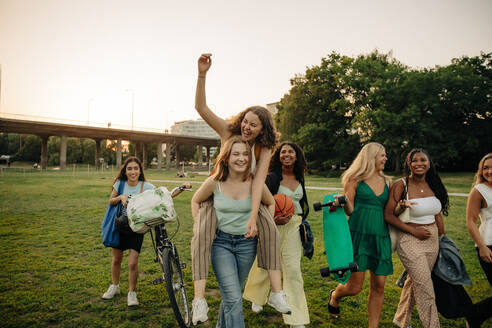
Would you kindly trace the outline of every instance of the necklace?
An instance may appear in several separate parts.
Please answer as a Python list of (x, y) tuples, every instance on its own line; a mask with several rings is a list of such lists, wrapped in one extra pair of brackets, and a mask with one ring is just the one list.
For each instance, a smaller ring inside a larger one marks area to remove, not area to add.
[(426, 184), (424, 183), (426, 182), (421, 182), (417, 183), (417, 181), (414, 181), (415, 187), (420, 190), (421, 193), (424, 193), (424, 188), (421, 186)]

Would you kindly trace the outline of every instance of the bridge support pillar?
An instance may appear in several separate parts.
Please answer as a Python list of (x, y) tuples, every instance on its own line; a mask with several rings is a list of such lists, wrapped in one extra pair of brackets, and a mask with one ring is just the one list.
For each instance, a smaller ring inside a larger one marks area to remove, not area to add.
[(41, 145), (41, 169), (45, 170), (47, 169), (48, 155), (48, 149), (47, 145), (49, 136), (45, 135), (41, 135), (43, 136), (40, 136), (42, 140)]
[(122, 164), (122, 140), (120, 139), (117, 140), (116, 149), (116, 168), (120, 168)]
[(94, 139), (96, 143), (95, 150), (95, 169), (98, 170), (101, 168), (101, 164), (99, 160), (101, 156), (101, 143), (102, 139), (98, 138), (96, 139)]
[(138, 158), (139, 156), (138, 157), (139, 153), (140, 143), (136, 141), (135, 142), (135, 151), (133, 156)]
[(160, 170), (162, 169), (162, 142), (158, 142), (157, 145), (157, 159), (158, 163), (157, 165), (157, 169)]
[(203, 161), (203, 147), (200, 145), (197, 146), (198, 150), (198, 161), (199, 165), (201, 165)]
[(171, 155), (171, 143), (166, 143), (166, 170), (168, 170), (170, 169)]
[(147, 167), (147, 145), (144, 141), (142, 144), (142, 164), (145, 170)]
[(180, 156), (180, 152), (179, 154), (180, 149), (179, 144), (176, 144), (175, 146), (176, 162), (176, 167), (179, 172), (180, 166), (180, 160), (181, 162)]
[(61, 170), (66, 169), (66, 165), (67, 149), (67, 137), (66, 135), (62, 135), (60, 139), (60, 168)]
[(207, 146), (206, 149), (206, 158), (207, 166), (209, 170), (210, 173), (210, 146)]

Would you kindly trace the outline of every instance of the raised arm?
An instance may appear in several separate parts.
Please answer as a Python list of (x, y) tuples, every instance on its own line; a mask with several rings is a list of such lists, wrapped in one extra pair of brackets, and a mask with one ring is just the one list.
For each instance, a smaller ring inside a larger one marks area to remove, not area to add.
[(208, 124), (217, 132), (221, 139), (222, 144), (232, 133), (229, 131), (227, 122), (223, 119), (219, 117), (207, 106), (206, 99), (206, 92), (205, 85), (206, 75), (212, 63), (211, 58), (211, 54), (202, 54), (198, 60), (198, 76), (195, 99), (195, 107), (197, 111), (204, 121)]
[(478, 219), (482, 203), (484, 200), (483, 196), (480, 193), (476, 188), (473, 188), (469, 196), (467, 204), (466, 216), (467, 226), (469, 233), (476, 244), (479, 251), (479, 255), (482, 260), (489, 263), (492, 263), (492, 252), (487, 246), (484, 242), (480, 234), (477, 224)]

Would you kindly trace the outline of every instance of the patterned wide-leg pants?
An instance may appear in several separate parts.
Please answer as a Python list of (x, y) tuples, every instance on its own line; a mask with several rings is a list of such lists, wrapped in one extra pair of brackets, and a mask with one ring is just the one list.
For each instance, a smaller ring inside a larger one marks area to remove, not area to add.
[(431, 236), (425, 240), (420, 240), (409, 233), (398, 231), (399, 237), (399, 242), (397, 246), (397, 252), (403, 264), (408, 272), (408, 276), (402, 291), (398, 307), (393, 322), (400, 327), (407, 327), (410, 323), (413, 306), (416, 305), (420, 319), (424, 327), (429, 328), (434, 328), (439, 327), (439, 320), (431, 274), (433, 268), (438, 255), (439, 247), (437, 225), (433, 224), (422, 227), (427, 229), (431, 232)]

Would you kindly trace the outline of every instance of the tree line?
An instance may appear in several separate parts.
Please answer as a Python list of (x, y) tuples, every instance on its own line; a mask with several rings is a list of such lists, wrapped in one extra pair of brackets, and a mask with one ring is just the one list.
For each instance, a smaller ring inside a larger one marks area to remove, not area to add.
[(450, 65), (419, 69), (411, 68), (394, 59), (391, 53), (373, 52), (355, 57), (344, 56), (334, 52), (322, 59), (320, 64), (307, 68), (304, 74), (291, 78), (291, 88), (278, 104), (278, 112), (275, 119), (283, 140), (293, 140), (304, 148), (311, 172), (325, 172), (333, 168), (348, 165), (365, 142), (375, 141), (384, 145), (388, 155), (388, 170), (400, 171), (405, 154), (412, 148), (426, 148), (441, 170), (474, 170), (483, 154), (492, 151), (492, 53), (483, 53), (479, 56), (453, 59)]
[[(0, 155), (12, 155), (11, 162), (17, 161), (40, 162), (41, 154), (41, 137), (34, 135), (24, 135), (13, 133), (0, 133)], [(92, 139), (86, 138), (67, 138), (67, 153), (66, 164), (89, 164), (93, 165), (95, 161), (96, 142)], [(60, 142), (61, 138), (57, 136), (51, 136), (48, 140), (48, 166), (58, 166), (60, 163)], [(116, 165), (116, 140), (110, 140), (107, 144), (105, 139), (101, 144), (101, 156), (106, 164), (111, 165)], [(184, 161), (197, 161), (198, 158), (197, 147), (190, 145), (181, 145), (179, 148), (180, 159)], [(157, 157), (157, 144), (147, 144), (147, 163), (151, 163), (152, 159)], [(123, 160), (131, 154), (135, 155), (135, 142), (130, 142), (128, 146), (127, 152), (122, 152)], [(173, 146), (171, 150), (171, 156), (174, 160), (176, 154), (176, 150)], [(141, 153), (138, 157), (141, 158)]]

